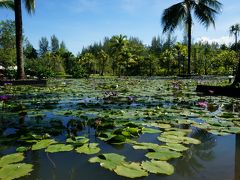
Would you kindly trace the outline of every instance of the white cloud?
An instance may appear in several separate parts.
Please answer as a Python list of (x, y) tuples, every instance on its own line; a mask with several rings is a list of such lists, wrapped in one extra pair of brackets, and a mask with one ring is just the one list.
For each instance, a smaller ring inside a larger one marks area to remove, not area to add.
[(232, 43), (233, 43), (233, 38), (229, 36), (223, 36), (219, 38), (200, 37), (196, 39), (196, 42), (202, 41), (200, 42), (206, 42), (211, 43), (215, 42), (219, 44), (224, 44), (228, 45)]

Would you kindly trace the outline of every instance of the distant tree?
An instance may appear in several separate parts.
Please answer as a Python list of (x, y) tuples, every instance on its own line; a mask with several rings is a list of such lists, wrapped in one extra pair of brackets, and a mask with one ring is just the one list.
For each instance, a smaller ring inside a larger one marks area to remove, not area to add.
[(151, 52), (157, 56), (159, 56), (162, 50), (163, 46), (163, 40), (158, 36), (156, 37), (155, 35), (152, 39), (150, 49)]
[(179, 24), (183, 24), (185, 25), (187, 29), (188, 39), (188, 74), (192, 73), (191, 72), (191, 51), (192, 31), (192, 21), (193, 21), (192, 17), (192, 13), (193, 11), (195, 16), (199, 21), (199, 22), (205, 26), (206, 28), (211, 24), (215, 25), (215, 15), (220, 12), (220, 11), (222, 4), (216, 0), (183, 0), (182, 2), (175, 4), (172, 6), (164, 10), (162, 17), (163, 32), (173, 32)]
[(15, 34), (15, 25), (14, 21), (8, 20), (4, 21), (1, 21), (0, 24), (0, 60), (0, 65), (6, 67), (14, 65), (16, 60), (16, 56), (15, 39), (16, 39)]
[[(22, 4), (21, 0), (1, 0), (0, 3), (0, 7), (10, 8), (10, 9), (14, 10), (15, 14), (15, 18), (16, 36), (16, 46), (17, 64), (17, 78), (20, 79), (24, 79), (25, 77), (24, 65), (23, 52), (23, 41), (22, 18), (22, 11), (21, 4)], [(31, 14), (35, 11), (35, 0), (24, 0), (25, 4), (25, 7), (28, 13)]]
[(67, 49), (64, 41), (61, 41), (60, 46), (60, 50), (67, 51)]
[(59, 48), (60, 48), (59, 43), (59, 42), (58, 38), (54, 35), (52, 36), (51, 37), (51, 52), (54, 53), (58, 52)]
[(42, 56), (48, 52), (49, 50), (49, 43), (46, 37), (42, 37), (39, 42), (39, 54)]
[(28, 40), (26, 40), (24, 48), (24, 56), (28, 59), (37, 59), (38, 58), (38, 54), (37, 51), (33, 46)]
[(235, 41), (235, 49), (237, 52), (238, 47), (237, 49), (238, 41), (238, 37), (240, 33), (240, 24), (237, 24), (230, 26), (229, 32), (231, 36), (234, 35)]

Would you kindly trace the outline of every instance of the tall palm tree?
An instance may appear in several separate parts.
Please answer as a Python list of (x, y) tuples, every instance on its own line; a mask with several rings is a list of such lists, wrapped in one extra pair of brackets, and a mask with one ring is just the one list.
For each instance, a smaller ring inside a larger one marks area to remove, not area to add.
[[(14, 10), (15, 14), (15, 18), (16, 34), (16, 45), (17, 63), (17, 78), (20, 79), (24, 79), (25, 77), (24, 65), (23, 52), (23, 38), (22, 31), (23, 33), (22, 26), (22, 10), (21, 6), (22, 4), (21, 0), (0, 0), (0, 7), (10, 8), (10, 9)], [(35, 0), (24, 0), (25, 6), (26, 9), (29, 14), (32, 14), (35, 10)]]
[(230, 35), (234, 35), (235, 39), (235, 51), (238, 52), (238, 56), (239, 60), (238, 66), (236, 74), (235, 79), (232, 85), (234, 86), (238, 84), (239, 82), (240, 84), (240, 56), (238, 50), (238, 37), (240, 33), (240, 24), (236, 24), (231, 26), (230, 27), (229, 31)]
[(191, 72), (191, 47), (192, 33), (192, 29), (193, 19), (192, 14), (194, 14), (201, 24), (203, 24), (207, 29), (212, 23), (214, 27), (215, 25), (215, 15), (219, 13), (221, 9), (222, 4), (216, 0), (183, 0), (183, 1), (173, 5), (170, 7), (164, 10), (163, 14), (161, 19), (163, 27), (163, 32), (173, 32), (179, 24), (184, 24), (187, 30), (188, 38), (188, 74), (192, 73)]

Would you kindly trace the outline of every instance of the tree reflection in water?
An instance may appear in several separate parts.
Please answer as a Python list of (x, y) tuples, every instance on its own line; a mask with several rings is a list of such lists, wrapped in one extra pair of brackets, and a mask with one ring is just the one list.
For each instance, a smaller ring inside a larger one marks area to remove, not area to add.
[(213, 149), (216, 145), (216, 137), (213, 135), (204, 130), (199, 129), (197, 128), (193, 128), (193, 132), (188, 135), (193, 138), (201, 140), (202, 143), (198, 145), (190, 145), (188, 150), (187, 151), (183, 153), (183, 157), (180, 159), (176, 161), (176, 172), (181, 175), (184, 176), (191, 176), (197, 173), (205, 167), (202, 165), (202, 161), (211, 161), (215, 158), (214, 154)]

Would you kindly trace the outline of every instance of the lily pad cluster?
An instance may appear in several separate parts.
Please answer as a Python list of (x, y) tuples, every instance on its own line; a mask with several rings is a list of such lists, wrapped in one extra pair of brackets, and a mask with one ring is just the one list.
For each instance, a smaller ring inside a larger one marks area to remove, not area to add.
[(6, 155), (0, 158), (0, 179), (5, 180), (9, 180), (18, 178), (29, 175), (31, 174), (29, 173), (33, 171), (33, 165), (24, 163), (19, 163), (24, 160), (24, 156), (23, 153), (16, 153), (12, 154)]

